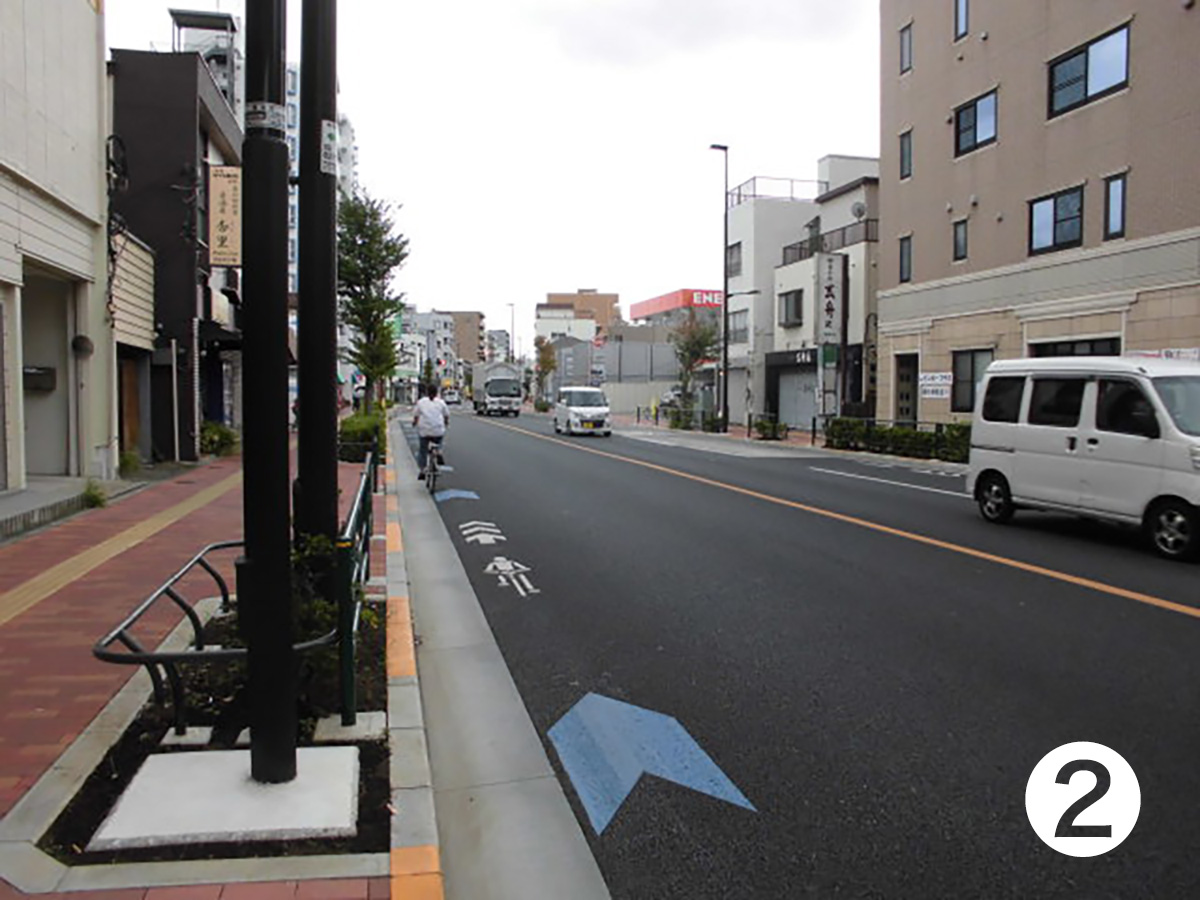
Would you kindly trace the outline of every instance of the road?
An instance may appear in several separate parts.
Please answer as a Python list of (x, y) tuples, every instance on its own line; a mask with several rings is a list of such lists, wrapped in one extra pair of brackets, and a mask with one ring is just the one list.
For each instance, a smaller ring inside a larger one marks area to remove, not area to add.
[[(1184, 897), (1200, 895), (1200, 767), (1200, 660), (1195, 567), (1161, 561), (1143, 550), (1132, 533), (1051, 516), (1021, 515), (1008, 528), (984, 524), (963, 492), (963, 477), (921, 465), (665, 432), (620, 433), (611, 438), (555, 436), (545, 417), (483, 420), (462, 413), (453, 420), (442, 487), (475, 492), (479, 499), (446, 499), (438, 505), (518, 687), (615, 898), (739, 898)], [(657, 777), (644, 777), (600, 828), (551, 737), (553, 727), (590, 693), (675, 719), (748, 802), (742, 806)], [(1101, 742), (1122, 754), (1137, 775), (1142, 793), (1140, 817), (1130, 837), (1106, 855), (1079, 859), (1056, 853), (1034, 834), (1025, 813), (1025, 782), (1043, 754), (1075, 740)]]

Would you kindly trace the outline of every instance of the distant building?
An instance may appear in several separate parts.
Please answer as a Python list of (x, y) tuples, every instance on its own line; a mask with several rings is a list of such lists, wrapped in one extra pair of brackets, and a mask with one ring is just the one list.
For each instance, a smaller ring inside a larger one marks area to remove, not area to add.
[(454, 347), (457, 358), (465, 363), (472, 363), (486, 360), (486, 337), (483, 325), (484, 314), (477, 312), (456, 311), (448, 313), (454, 322)]
[(606, 333), (614, 323), (621, 321), (621, 315), (619, 307), (619, 295), (615, 293), (602, 293), (594, 289), (580, 289), (574, 293), (548, 293), (545, 306), (570, 306), (575, 312), (577, 318), (590, 318), (595, 322), (596, 330), (601, 334)]
[(535, 335), (544, 339), (552, 340), (558, 337), (569, 337), (579, 340), (590, 341), (596, 337), (598, 328), (597, 323), (589, 311), (579, 312), (571, 303), (546, 303), (537, 305), (535, 309)]
[(630, 309), (630, 319), (635, 323), (673, 326), (690, 313), (697, 315), (706, 320), (719, 324), (723, 301), (723, 292), (719, 290), (680, 289), (675, 291), (633, 304)]
[(506, 361), (511, 357), (512, 344), (508, 330), (487, 330), (486, 335), (486, 361)]

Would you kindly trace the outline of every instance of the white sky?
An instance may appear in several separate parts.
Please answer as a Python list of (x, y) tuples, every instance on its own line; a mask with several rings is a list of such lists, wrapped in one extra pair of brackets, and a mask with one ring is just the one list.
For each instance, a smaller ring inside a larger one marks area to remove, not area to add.
[[(620, 293), (621, 307), (679, 288), (720, 289), (723, 161), (710, 143), (728, 144), (731, 186), (756, 175), (815, 180), (817, 159), (827, 154), (878, 155), (878, 0), (342, 0), (339, 4), (339, 106), (356, 128), (361, 187), (396, 206), (397, 228), (410, 238), (410, 257), (395, 283), (419, 309), (481, 310), (488, 328), (509, 329), (509, 303), (515, 303), (519, 349), (531, 350), (535, 306), (549, 293), (588, 288)], [(245, 0), (108, 0), (106, 22), (109, 47), (170, 50), (170, 8), (220, 10), (242, 17)], [(288, 59), (299, 61), (300, 0), (288, 0)]]

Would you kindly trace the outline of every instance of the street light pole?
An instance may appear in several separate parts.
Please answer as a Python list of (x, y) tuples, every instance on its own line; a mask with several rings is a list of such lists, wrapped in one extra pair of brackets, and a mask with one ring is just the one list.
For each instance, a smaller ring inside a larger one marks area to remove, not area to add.
[(509, 352), (509, 363), (515, 362), (515, 304), (511, 302), (507, 304), (510, 308), (510, 329)]
[(728, 247), (728, 196), (729, 188), (728, 165), (728, 146), (719, 144), (711, 144), (710, 149), (722, 152), (724, 161), (723, 217), (723, 243), (722, 256), (723, 262), (722, 327), (721, 396), (721, 432), (728, 432), (729, 332), (729, 270)]

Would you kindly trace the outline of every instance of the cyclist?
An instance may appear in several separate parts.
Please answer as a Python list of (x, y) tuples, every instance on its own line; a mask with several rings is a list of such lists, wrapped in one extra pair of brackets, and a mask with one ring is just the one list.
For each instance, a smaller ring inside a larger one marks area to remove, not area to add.
[(419, 470), (418, 478), (423, 480), (425, 476), (425, 468), (430, 445), (440, 446), (448, 429), (449, 413), (447, 405), (438, 395), (438, 386), (434, 383), (429, 383), (425, 390), (426, 396), (419, 399), (414, 409), (413, 423), (419, 438), (418, 465)]

